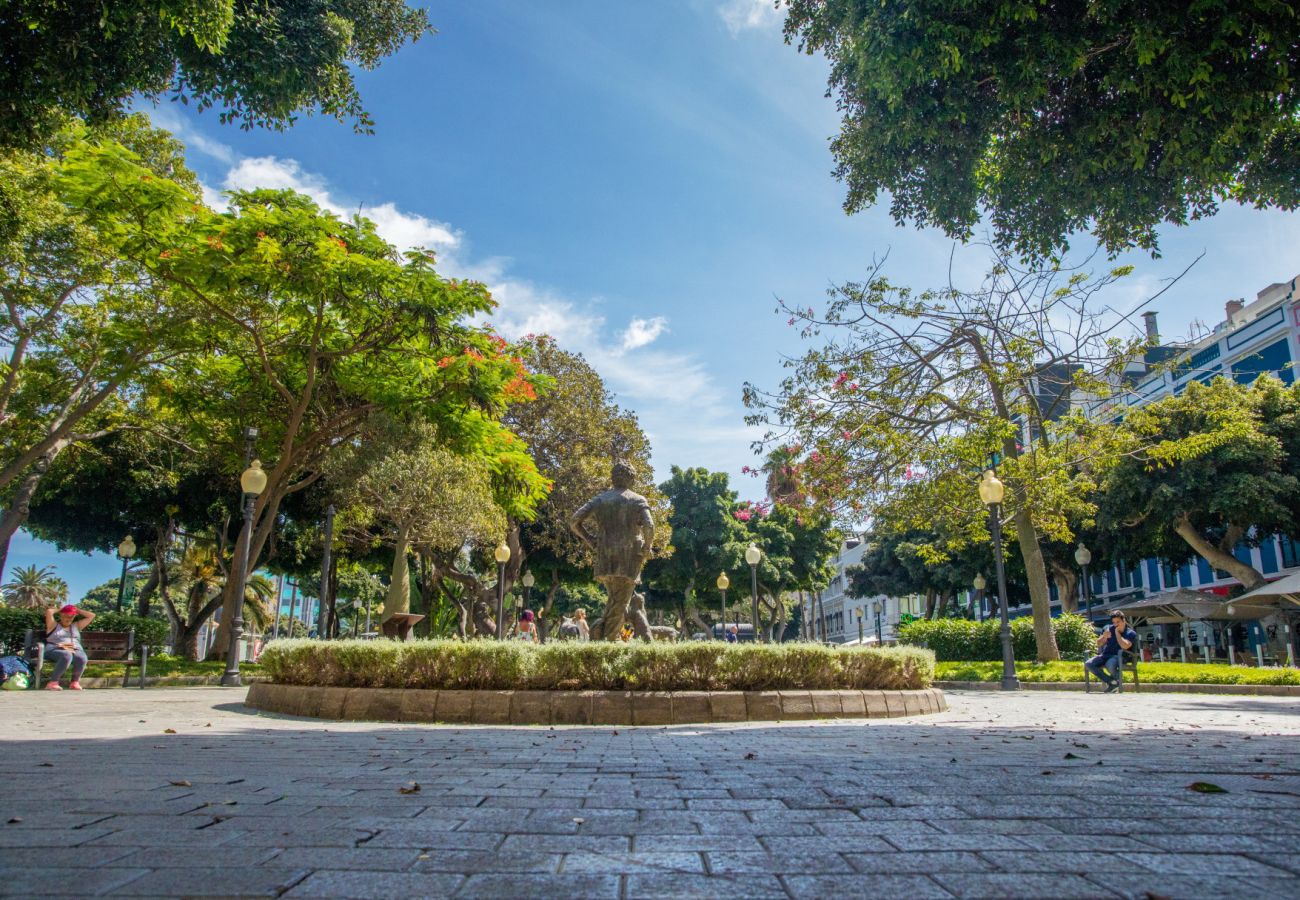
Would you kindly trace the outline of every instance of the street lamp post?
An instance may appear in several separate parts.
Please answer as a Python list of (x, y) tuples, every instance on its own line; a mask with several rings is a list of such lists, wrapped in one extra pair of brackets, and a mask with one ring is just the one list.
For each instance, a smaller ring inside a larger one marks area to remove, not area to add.
[(757, 569), (762, 557), (762, 551), (753, 543), (745, 550), (745, 559), (751, 569), (751, 591), (754, 639), (757, 644), (761, 642), (759, 631), (759, 612), (757, 582)]
[(858, 629), (858, 645), (862, 647), (864, 639), (863, 610), (860, 606), (855, 609)]
[(1002, 537), (1000, 517), (1000, 506), (1005, 494), (1005, 486), (997, 477), (993, 469), (988, 469), (979, 483), (978, 490), (981, 501), (989, 508), (990, 525), (994, 546), (994, 558), (1000, 611), (1003, 660), (1002, 690), (1011, 691), (1020, 689), (1016, 673), (1009, 620), (1004, 565), (1002, 554)]
[(256, 499), (266, 487), (267, 476), (259, 460), (254, 459), (239, 477), (244, 500), (243, 509), (244, 525), (241, 536), (241, 562), (234, 601), (229, 644), (225, 671), (221, 679), (221, 686), (241, 686), (239, 667), (239, 644), (243, 630), (242, 612), (249, 571), (253, 517)]
[(876, 626), (877, 646), (883, 646), (883, 636), (882, 621), (883, 605), (881, 601), (873, 601), (873, 610), (876, 622)]
[(1085, 615), (1091, 624), (1091, 595), (1088, 568), (1092, 558), (1091, 553), (1087, 547), (1080, 541), (1074, 554), (1075, 559), (1082, 570), (1082, 585), (1085, 607)]
[(334, 520), (336, 513), (336, 508), (332, 504), (327, 507), (325, 514), (321, 576), (320, 600), (317, 612), (317, 639), (326, 639), (326, 609), (330, 588), (330, 567)]
[(504, 639), (505, 632), (504, 623), (504, 577), (506, 565), (512, 555), (509, 546), (504, 542), (494, 550), (494, 557), (498, 565), (497, 594), (497, 605), (496, 636), (499, 641)]
[(726, 592), (730, 585), (730, 580), (726, 573), (722, 571), (716, 579), (716, 585), (721, 595), (720, 616), (721, 628), (719, 639), (725, 641), (727, 624), (726, 621)]
[(135, 555), (137, 548), (131, 535), (127, 535), (117, 547), (117, 553), (122, 562), (122, 568), (116, 602), (116, 611), (120, 613), (123, 607), (128, 561)]
[(980, 621), (984, 621), (986, 617), (984, 599), (984, 591), (987, 586), (987, 582), (982, 573), (977, 573), (973, 580), (973, 587), (976, 592), (976, 601), (978, 609)]
[(360, 616), (360, 611), (363, 604), (360, 599), (354, 599), (351, 604), (353, 611), (353, 638), (357, 637), (359, 632)]

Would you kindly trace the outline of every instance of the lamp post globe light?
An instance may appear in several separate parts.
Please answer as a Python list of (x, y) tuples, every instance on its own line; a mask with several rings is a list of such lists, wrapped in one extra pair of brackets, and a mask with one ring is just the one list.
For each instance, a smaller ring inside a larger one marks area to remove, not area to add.
[(762, 551), (753, 543), (745, 550), (745, 559), (751, 569), (751, 593), (754, 639), (757, 644), (761, 642), (759, 631), (759, 613), (757, 583), (757, 569), (762, 557)]
[(719, 639), (725, 641), (726, 637), (726, 592), (730, 585), (730, 580), (726, 573), (722, 571), (716, 579), (716, 585), (720, 593), (721, 599), (720, 614), (721, 630), (719, 635)]
[(982, 573), (977, 573), (972, 581), (973, 587), (976, 592), (976, 601), (979, 614), (979, 621), (985, 620), (984, 592), (988, 584)]
[(877, 642), (878, 647), (883, 645), (882, 615), (884, 607), (882, 601), (873, 601), (873, 611), (875, 618)]
[(131, 535), (127, 535), (117, 547), (117, 553), (122, 562), (122, 568), (116, 602), (116, 611), (121, 613), (124, 599), (127, 569), (129, 561), (136, 553), (137, 548)]
[(1091, 624), (1091, 596), (1088, 567), (1092, 559), (1091, 552), (1080, 540), (1074, 554), (1075, 559), (1082, 571), (1082, 585), (1085, 607), (1085, 615)]
[(503, 542), (494, 550), (494, 556), (498, 567), (497, 590), (497, 603), (496, 634), (497, 640), (503, 640), (505, 632), (504, 625), (504, 581), (505, 567), (511, 556), (511, 551), (507, 543)]
[(989, 509), (990, 529), (992, 536), (1001, 625), (1001, 636), (1004, 668), (1001, 683), (1002, 690), (1019, 690), (1019, 685), (1016, 673), (1009, 620), (1004, 566), (1002, 554), (1002, 538), (1000, 516), (1000, 505), (1005, 495), (1005, 485), (998, 479), (994, 470), (989, 468), (979, 482), (978, 491), (981, 500)]
[(221, 685), (236, 687), (241, 685), (239, 669), (239, 646), (243, 630), (242, 611), (250, 561), (252, 524), (256, 499), (266, 487), (267, 476), (259, 460), (254, 459), (240, 476), (240, 481), (243, 498), (243, 513), (244, 523), (241, 535), (241, 563), (238, 574), (237, 589), (234, 599), (233, 613), (226, 667), (221, 679)]

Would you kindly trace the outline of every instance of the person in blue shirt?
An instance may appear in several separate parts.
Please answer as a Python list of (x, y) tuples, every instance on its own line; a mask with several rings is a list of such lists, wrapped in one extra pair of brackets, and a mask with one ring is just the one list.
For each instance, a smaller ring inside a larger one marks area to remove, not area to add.
[(725, 634), (726, 642), (731, 643), (738, 643), (738, 630), (737, 626), (733, 625), (726, 630)]
[(1106, 693), (1117, 691), (1118, 683), (1116, 676), (1120, 669), (1122, 650), (1130, 650), (1137, 640), (1137, 634), (1128, 624), (1125, 614), (1118, 611), (1112, 614), (1111, 622), (1097, 638), (1098, 654), (1088, 659), (1084, 664), (1086, 669), (1093, 675), (1108, 685)]

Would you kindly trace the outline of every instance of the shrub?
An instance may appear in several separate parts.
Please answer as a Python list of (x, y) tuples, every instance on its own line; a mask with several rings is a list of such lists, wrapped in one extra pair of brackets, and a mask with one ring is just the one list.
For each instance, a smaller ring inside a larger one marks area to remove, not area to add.
[(122, 612), (105, 612), (97, 615), (86, 630), (90, 632), (124, 632), (134, 630), (137, 646), (146, 644), (159, 649), (167, 643), (170, 629), (166, 622)]
[[(930, 648), (940, 661), (973, 661), (1001, 659), (1000, 621), (993, 619), (980, 622), (974, 620), (950, 619), (918, 620), (899, 626), (900, 643)], [(1074, 614), (1066, 614), (1052, 620), (1058, 648), (1063, 655), (1082, 655), (1095, 645), (1096, 632), (1086, 619)], [(1036, 659), (1037, 646), (1031, 617), (1022, 617), (1010, 621), (1014, 656), (1019, 660)]]
[(720, 642), (652, 643), (560, 642), (537, 646), (517, 642), (433, 640), (407, 642), (279, 640), (269, 645), (260, 658), (266, 674), (279, 683), (326, 686), (454, 689), (622, 690), (654, 691), (808, 689), (920, 689), (933, 681), (934, 657), (929, 651), (910, 647), (880, 648), (833, 648), (817, 644), (731, 645)]
[(20, 654), (22, 650), (26, 631), (30, 629), (41, 629), (43, 625), (43, 614), (40, 610), (20, 608), (0, 608), (0, 655)]
[[(1192, 664), (1152, 662), (1138, 664), (1141, 683), (1232, 684), (1300, 684), (1300, 670), (1287, 668), (1260, 668), (1219, 664)], [(1018, 662), (1016, 667), (1018, 678), (1025, 682), (1083, 682), (1082, 663), (1058, 661), (1046, 663)], [(942, 680), (959, 681), (999, 681), (1002, 673), (1002, 663), (991, 662), (941, 662), (936, 664), (936, 676)]]

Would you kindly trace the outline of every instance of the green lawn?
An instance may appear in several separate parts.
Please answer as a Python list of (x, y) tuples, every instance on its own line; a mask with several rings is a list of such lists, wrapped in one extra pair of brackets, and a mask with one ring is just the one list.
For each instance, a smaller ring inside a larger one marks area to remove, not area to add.
[[(1170, 662), (1139, 663), (1139, 677), (1142, 682), (1160, 683), (1231, 684), (1300, 684), (1300, 669), (1278, 668), (1259, 668), (1218, 664), (1189, 664)], [(1025, 682), (1083, 682), (1083, 668), (1080, 662), (1020, 663), (1016, 667), (1018, 679)], [(936, 662), (935, 680), (956, 681), (999, 681), (1002, 671), (1002, 661), (979, 662)]]

